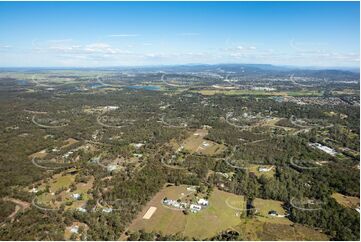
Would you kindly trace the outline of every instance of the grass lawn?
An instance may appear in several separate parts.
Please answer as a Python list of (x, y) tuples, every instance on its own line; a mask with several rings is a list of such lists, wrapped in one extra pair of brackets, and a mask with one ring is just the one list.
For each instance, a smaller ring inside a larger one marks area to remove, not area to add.
[(258, 212), (256, 216), (258, 220), (265, 222), (281, 224), (292, 224), (292, 222), (286, 217), (275, 217), (268, 215), (268, 212), (272, 210), (276, 211), (279, 215), (286, 215), (287, 211), (284, 210), (282, 206), (283, 203), (279, 201), (273, 200), (268, 200), (257, 198), (254, 201), (254, 205)]
[(333, 193), (332, 196), (339, 204), (345, 207), (352, 208), (356, 208), (360, 206), (360, 198), (351, 196), (346, 196), (342, 194), (338, 193)]
[(39, 190), (41, 190), (45, 189), (46, 185), (48, 185), (50, 186), (49, 191), (52, 192), (56, 192), (59, 190), (63, 188), (67, 188), (73, 183), (75, 179), (75, 175), (71, 174), (62, 175), (62, 172), (61, 174), (57, 174), (52, 177), (48, 183), (43, 183), (39, 186)]
[[(194, 238), (200, 240), (208, 239), (214, 236), (220, 232), (229, 229), (239, 231), (243, 239), (248, 240), (328, 240), (327, 236), (313, 229), (298, 224), (294, 224), (286, 218), (276, 218), (268, 216), (268, 210), (274, 210), (281, 214), (286, 214), (281, 206), (283, 202), (271, 200), (255, 199), (254, 205), (260, 213), (253, 218), (246, 218), (240, 217), (240, 212), (235, 208), (244, 208), (245, 204), (244, 197), (216, 189), (213, 191), (209, 200), (209, 207), (196, 214), (192, 213), (185, 215), (180, 211), (170, 209), (163, 206), (161, 202), (164, 197), (175, 199), (179, 198), (182, 193), (187, 193), (186, 186), (172, 186), (164, 188), (158, 193), (153, 198), (143, 209), (129, 227), (128, 231), (135, 231), (143, 229), (148, 232), (161, 232), (164, 234), (174, 234), (178, 233), (191, 239)], [(151, 206), (158, 208), (149, 220), (142, 219), (144, 215)]]
[(196, 92), (206, 96), (219, 94), (230, 95), (246, 95), (267, 96), (295, 96), (293, 97), (300, 96), (320, 96), (323, 94), (322, 93), (315, 91), (304, 90), (300, 91), (272, 91), (252, 90), (214, 90), (207, 89), (203, 90), (195, 91)]
[(204, 138), (208, 133), (208, 131), (204, 129), (197, 129), (193, 134), (183, 141), (184, 149), (191, 153), (197, 153), (205, 155), (213, 155), (218, 154), (224, 151), (225, 147), (224, 145), (220, 144), (204, 139)]
[[(67, 206), (66, 205), (66, 209), (73, 208), (77, 208), (82, 207), (91, 197), (86, 193), (93, 187), (94, 177), (91, 177), (87, 183), (77, 183), (75, 191), (69, 192), (67, 191), (70, 186), (75, 180), (75, 175), (67, 174), (63, 176), (60, 174), (56, 174), (53, 178), (48, 184), (50, 185), (50, 193), (43, 193), (39, 195), (37, 200), (39, 204), (40, 204), (54, 208), (59, 208), (63, 204), (69, 202), (72, 204)], [(75, 200), (71, 195), (77, 193), (82, 195), (82, 200)], [(47, 184), (43, 183), (39, 188), (40, 190), (45, 189)], [(66, 189), (58, 194), (51, 195), (54, 193), (62, 188)]]
[(237, 211), (229, 207), (228, 206), (225, 201), (228, 199), (232, 201), (236, 201), (240, 202), (243, 201), (243, 198), (234, 194), (225, 192), (218, 190), (214, 190), (209, 200), (210, 206), (203, 211), (199, 212), (199, 213), (187, 215), (187, 221), (184, 233), (184, 235), (197, 238), (204, 239), (209, 238), (224, 230), (236, 225), (240, 222), (240, 217), (236, 215)]
[(255, 241), (260, 240), (265, 241), (290, 240), (294, 241), (295, 240), (303, 241), (306, 240), (321, 241), (325, 241), (329, 240), (328, 236), (319, 231), (302, 225), (297, 224), (287, 225), (288, 224), (270, 223), (266, 222), (255, 219), (245, 219), (238, 225), (233, 228), (240, 233), (243, 240), (251, 240)]
[(274, 177), (275, 173), (275, 167), (274, 167), (269, 171), (261, 172), (258, 170), (260, 166), (261, 167), (270, 168), (273, 166), (271, 165), (260, 165), (250, 164), (248, 168), (249, 170), (249, 172), (253, 172), (257, 177), (261, 177), (259, 176), (263, 175), (268, 178), (273, 177)]
[(58, 177), (54, 182), (50, 184), (50, 191), (55, 192), (63, 188), (67, 188), (74, 182), (75, 178), (75, 176), (70, 174), (66, 174), (68, 175)]
[(28, 156), (30, 158), (36, 158), (41, 159), (45, 158), (48, 154), (46, 151), (46, 149), (42, 149), (44, 150), (39, 151)]
[[(143, 229), (148, 232), (153, 231), (160, 231), (166, 234), (171, 234), (180, 233), (185, 236), (203, 239), (209, 238), (226, 229), (236, 225), (240, 222), (240, 218), (236, 216), (236, 211), (228, 206), (224, 201), (229, 198), (232, 200), (240, 200), (237, 195), (221, 191), (215, 189), (212, 194), (209, 200), (210, 206), (199, 213), (185, 215), (180, 211), (173, 210), (165, 207), (161, 204), (161, 200), (165, 197), (173, 199), (179, 198), (182, 193), (187, 193), (186, 186), (173, 186), (165, 188), (161, 191), (146, 205), (142, 211), (129, 227), (129, 231), (133, 231)], [(142, 218), (151, 205), (158, 208), (149, 220), (144, 220)]]
[(73, 138), (69, 138), (63, 142), (65, 144), (60, 148), (66, 148), (70, 146), (79, 142), (79, 141)]

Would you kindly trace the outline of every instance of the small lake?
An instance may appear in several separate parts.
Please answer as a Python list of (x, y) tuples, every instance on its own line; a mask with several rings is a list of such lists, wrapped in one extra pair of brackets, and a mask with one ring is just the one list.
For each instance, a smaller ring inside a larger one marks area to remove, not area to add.
[(149, 90), (152, 91), (159, 91), (161, 88), (159, 86), (145, 85), (144, 86), (140, 85), (136, 85), (132, 86), (127, 86), (128, 88), (135, 89)]
[(91, 83), (89, 86), (90, 88), (95, 89), (103, 86), (103, 84), (99, 83)]
[(29, 81), (25, 80), (16, 80), (16, 83), (19, 85), (28, 85), (29, 83)]

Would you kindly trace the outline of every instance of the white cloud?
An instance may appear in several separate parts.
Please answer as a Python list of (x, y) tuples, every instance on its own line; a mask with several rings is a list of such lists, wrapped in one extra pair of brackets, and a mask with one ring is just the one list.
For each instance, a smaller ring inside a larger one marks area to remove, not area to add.
[[(1, 56), (0, 60), (6, 60), (8, 64), (10, 59), (18, 61), (24, 59), (23, 63), (30, 58), (39, 65), (96, 66), (127, 65), (171, 64), (200, 63), (223, 63), (227, 62), (240, 63), (259, 63), (301, 65), (348, 66), (356, 65), (360, 62), (359, 53), (352, 53), (330, 50), (321, 49), (313, 50), (309, 49), (286, 51), (282, 51), (279, 49), (261, 48), (265, 46), (260, 45), (241, 43), (225, 43), (225, 47), (217, 48), (198, 49), (192, 48), (186, 50), (184, 49), (164, 48), (164, 44), (143, 42), (138, 45), (134, 44), (134, 47), (129, 50), (132, 44), (108, 43), (107, 41), (95, 42), (81, 43), (68, 39), (61, 39), (57, 40), (39, 41), (34, 40), (30, 49), (21, 49), (21, 53), (16, 48), (4, 43), (0, 43), (0, 52)], [(188, 35), (191, 36), (191, 33), (183, 33), (184, 36)], [(153, 44), (152, 48), (145, 48)], [(29, 58), (23, 58), (27, 54)], [(134, 48), (143, 46), (143, 48)]]
[(120, 53), (121, 51), (120, 49), (111, 47), (109, 44), (103, 43), (92, 43), (94, 44), (89, 44), (84, 47), (83, 49), (85, 52), (92, 53), (96, 53), (113, 54)]

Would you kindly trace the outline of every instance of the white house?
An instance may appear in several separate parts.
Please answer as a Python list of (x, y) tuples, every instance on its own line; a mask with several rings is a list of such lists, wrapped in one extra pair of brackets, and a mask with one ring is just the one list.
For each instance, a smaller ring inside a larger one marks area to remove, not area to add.
[(73, 199), (77, 199), (76, 200), (80, 199), (81, 195), (77, 193), (75, 193), (71, 195)]
[(119, 108), (118, 106), (105, 106), (103, 109), (103, 111), (110, 111), (115, 110)]
[(117, 169), (117, 165), (111, 164), (107, 166), (107, 168), (108, 172), (111, 172)]
[(187, 191), (197, 192), (196, 191), (196, 187), (194, 186), (190, 186), (192, 187), (187, 187)]
[(80, 207), (76, 209), (77, 211), (85, 213), (83, 212), (87, 212), (87, 210), (81, 207)]
[(34, 187), (28, 192), (35, 193), (39, 192), (38, 191), (38, 189)]
[(198, 205), (204, 206), (208, 206), (209, 203), (208, 200), (204, 199), (199, 199), (198, 201)]
[(131, 144), (137, 149), (138, 149), (142, 147), (143, 146), (145, 145), (142, 143), (137, 143), (135, 144)]
[(75, 225), (70, 228), (70, 232), (73, 233), (77, 234), (79, 230), (79, 226)]
[(107, 213), (108, 213), (112, 212), (112, 208), (104, 208), (103, 207), (102, 212)]
[(329, 147), (322, 145), (318, 143), (310, 143), (309, 145), (312, 147), (316, 148), (324, 152), (333, 156), (334, 156), (338, 153), (335, 150)]
[(90, 162), (93, 163), (98, 163), (100, 161), (100, 157), (94, 157), (90, 159)]
[(183, 205), (180, 203), (174, 200), (169, 199), (165, 199), (164, 201), (163, 199), (163, 204), (169, 206), (177, 208), (180, 208), (185, 205)]
[(207, 142), (205, 140), (202, 144), (202, 146), (207, 147), (211, 145)]
[(272, 168), (273, 167), (266, 168), (268, 167), (259, 167), (258, 170), (260, 172), (269, 172)]

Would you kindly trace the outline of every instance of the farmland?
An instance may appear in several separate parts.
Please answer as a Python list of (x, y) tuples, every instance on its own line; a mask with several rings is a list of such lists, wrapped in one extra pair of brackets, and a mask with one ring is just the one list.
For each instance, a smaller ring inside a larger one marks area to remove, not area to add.
[[(216, 233), (238, 224), (240, 219), (236, 216), (237, 211), (227, 206), (224, 199), (229, 199), (237, 200), (237, 196), (217, 190), (214, 191), (209, 199), (211, 205), (203, 211), (198, 213), (185, 215), (180, 211), (169, 209), (162, 206), (161, 202), (164, 197), (176, 199), (183, 193), (187, 193), (186, 186), (176, 187), (172, 186), (164, 189), (155, 196), (145, 207), (145, 208), (133, 222), (128, 229), (133, 230), (143, 229), (146, 231), (161, 231), (167, 234), (181, 233), (185, 236), (191, 238), (193, 237), (201, 239), (205, 239), (215, 235)], [(150, 206), (156, 206), (157, 210), (150, 220), (146, 220), (141, 219)]]
[(229, 95), (241, 95), (262, 96), (295, 96), (293, 97), (302, 96), (320, 96), (323, 94), (315, 91), (310, 91), (306, 90), (302, 91), (294, 91), (284, 92), (280, 91), (276, 92), (272, 91), (268, 91), (248, 90), (202, 90), (200, 91), (196, 91), (199, 93), (206, 96), (210, 96), (218, 94)]
[[(176, 199), (187, 193), (186, 186), (170, 186), (165, 188), (154, 196), (150, 202), (146, 205), (129, 227), (129, 232), (136, 230), (144, 230), (148, 232), (155, 231), (165, 234), (175, 234), (179, 233), (183, 236), (190, 238), (205, 239), (210, 238), (220, 232), (229, 229), (238, 229), (242, 232), (247, 231), (245, 239), (254, 240), (263, 238), (254, 236), (264, 236), (272, 230), (277, 234), (270, 237), (282, 240), (287, 238), (294, 240), (301, 238), (305, 239), (324, 240), (328, 237), (318, 232), (300, 225), (295, 225), (285, 217), (272, 217), (267, 214), (271, 210), (275, 210), (281, 215), (286, 215), (286, 211), (282, 207), (282, 202), (271, 200), (255, 199), (254, 205), (257, 211), (255, 218), (251, 219), (244, 217), (246, 209), (244, 197), (236, 195), (215, 189), (212, 193), (209, 199), (210, 206), (198, 213), (186, 215), (180, 211), (168, 208), (161, 204), (164, 197)], [(148, 211), (149, 207), (157, 207), (156, 211), (150, 219), (143, 219), (143, 215)], [(255, 232), (263, 227), (268, 229), (262, 233)], [(276, 231), (281, 228), (284, 232), (280, 234)]]
[(204, 138), (208, 133), (208, 131), (204, 129), (198, 129), (189, 137), (183, 141), (183, 148), (190, 153), (197, 153), (205, 155), (216, 155), (223, 152), (225, 148), (225, 146), (205, 139)]

